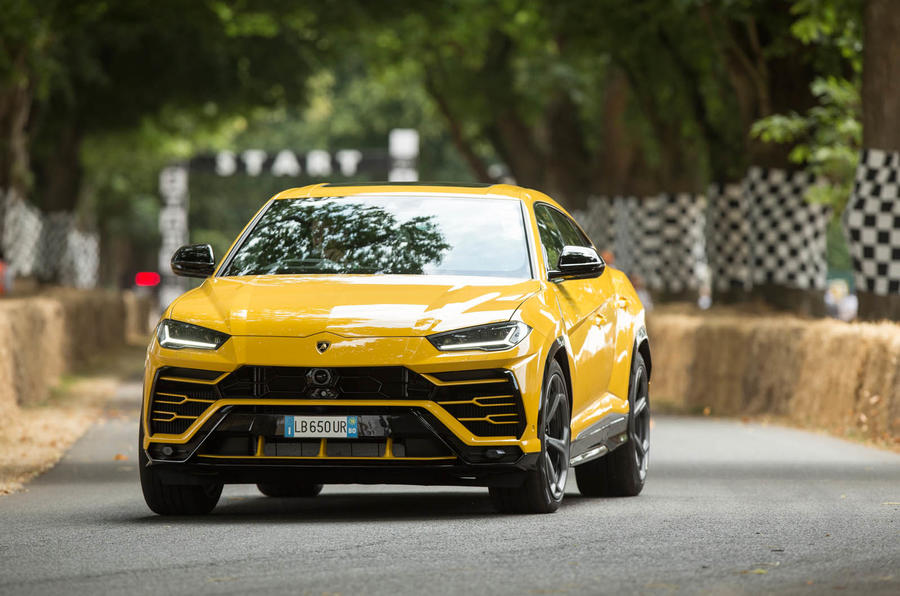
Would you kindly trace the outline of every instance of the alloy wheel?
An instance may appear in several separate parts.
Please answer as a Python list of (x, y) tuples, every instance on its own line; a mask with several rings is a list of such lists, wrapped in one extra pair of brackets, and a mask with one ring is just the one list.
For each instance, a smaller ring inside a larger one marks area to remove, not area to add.
[(636, 372), (634, 382), (635, 390), (633, 412), (633, 422), (629, 438), (635, 445), (634, 453), (640, 478), (643, 481), (647, 473), (649, 458), (650, 411), (649, 406), (648, 385), (644, 368), (640, 367)]
[(554, 499), (560, 499), (565, 489), (569, 462), (569, 421), (567, 395), (563, 378), (557, 374), (550, 378), (547, 394), (548, 404), (544, 425), (544, 441), (545, 447), (544, 454), (548, 486)]

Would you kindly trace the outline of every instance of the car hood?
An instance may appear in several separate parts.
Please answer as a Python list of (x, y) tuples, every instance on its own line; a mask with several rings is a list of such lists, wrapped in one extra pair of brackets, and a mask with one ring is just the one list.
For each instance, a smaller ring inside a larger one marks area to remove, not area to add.
[(411, 275), (352, 275), (286, 276), (213, 277), (175, 301), (169, 314), (171, 318), (219, 330), (234, 336), (264, 336), (305, 337), (326, 331), (348, 337), (422, 336), (433, 333), (509, 319), (520, 304), (540, 289), (540, 281), (499, 278)]

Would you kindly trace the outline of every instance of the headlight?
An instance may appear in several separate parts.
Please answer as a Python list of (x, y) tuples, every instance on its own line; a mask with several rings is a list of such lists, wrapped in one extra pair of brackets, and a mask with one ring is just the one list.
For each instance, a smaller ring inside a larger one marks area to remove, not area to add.
[(183, 322), (166, 319), (161, 322), (157, 330), (157, 338), (160, 345), (165, 348), (174, 349), (190, 348), (214, 350), (219, 348), (230, 336), (214, 330)]
[(467, 328), (428, 336), (429, 341), (438, 349), (445, 351), (468, 350), (496, 351), (510, 349), (525, 339), (531, 330), (529, 326), (522, 322), (513, 321)]

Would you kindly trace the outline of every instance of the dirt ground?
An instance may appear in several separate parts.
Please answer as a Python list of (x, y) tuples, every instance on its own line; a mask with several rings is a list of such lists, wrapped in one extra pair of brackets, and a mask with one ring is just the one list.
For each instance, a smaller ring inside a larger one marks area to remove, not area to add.
[(53, 466), (73, 443), (96, 421), (124, 415), (104, 407), (106, 403), (114, 394), (120, 382), (125, 379), (139, 379), (143, 368), (144, 348), (139, 346), (128, 346), (93, 359), (79, 373), (65, 376), (44, 402), (19, 408), (11, 417), (0, 419), (0, 496), (21, 490), (30, 479)]

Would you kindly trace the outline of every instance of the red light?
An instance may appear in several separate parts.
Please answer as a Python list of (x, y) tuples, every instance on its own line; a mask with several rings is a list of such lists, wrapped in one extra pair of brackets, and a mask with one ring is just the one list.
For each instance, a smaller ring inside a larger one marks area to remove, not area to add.
[(160, 275), (156, 272), (138, 272), (135, 276), (135, 284), (138, 286), (148, 287), (157, 286), (161, 281)]

